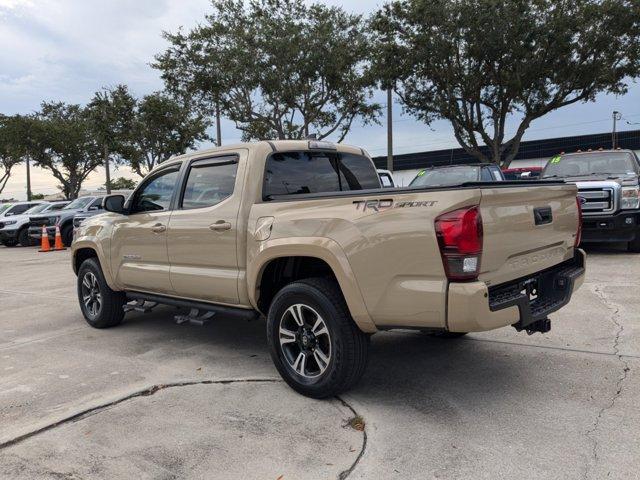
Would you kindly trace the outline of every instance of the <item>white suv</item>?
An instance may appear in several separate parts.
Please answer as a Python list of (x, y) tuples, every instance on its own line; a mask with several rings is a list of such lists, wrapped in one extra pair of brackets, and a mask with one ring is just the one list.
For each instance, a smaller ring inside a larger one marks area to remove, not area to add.
[(9, 247), (17, 245), (28, 246), (33, 244), (28, 234), (29, 220), (29, 215), (37, 213), (45, 213), (50, 212), (64, 208), (69, 202), (67, 201), (53, 202), (30, 201), (32, 202), (19, 202), (8, 204), (0, 205), (0, 242)]

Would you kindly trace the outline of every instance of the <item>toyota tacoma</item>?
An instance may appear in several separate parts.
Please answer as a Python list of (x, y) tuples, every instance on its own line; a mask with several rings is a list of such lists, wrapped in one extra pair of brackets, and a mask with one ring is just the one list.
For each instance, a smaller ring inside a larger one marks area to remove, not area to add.
[(575, 186), (560, 181), (538, 182), (466, 182), (449, 187), (382, 188), (373, 162), (363, 149), (320, 141), (267, 141), (227, 146), (180, 156), (158, 166), (145, 178), (127, 201), (121, 194), (104, 198), (106, 214), (85, 220), (77, 229), (71, 251), (80, 307), (87, 322), (98, 329), (118, 325), (128, 309), (147, 311), (158, 303), (188, 308), (188, 315), (178, 315), (176, 320), (202, 323), (215, 314), (244, 318), (265, 317), (269, 349), (276, 368), (287, 383), (301, 394), (319, 398), (334, 395), (351, 387), (364, 373), (371, 333), (392, 329), (418, 329), (436, 335), (453, 337), (513, 325), (518, 331), (545, 332), (550, 328), (548, 315), (565, 305), (584, 279), (585, 253), (576, 247), (580, 239), (580, 223)]

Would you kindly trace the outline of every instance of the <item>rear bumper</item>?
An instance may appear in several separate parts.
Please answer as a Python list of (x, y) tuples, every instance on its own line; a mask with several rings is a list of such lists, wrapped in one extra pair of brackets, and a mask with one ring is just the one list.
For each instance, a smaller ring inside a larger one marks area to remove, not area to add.
[(633, 241), (640, 232), (640, 213), (636, 210), (630, 210), (628, 211), (623, 211), (613, 215), (583, 216), (582, 243), (599, 242), (624, 242)]
[[(483, 282), (453, 283), (449, 284), (447, 325), (449, 331), (460, 332), (486, 331), (510, 325), (520, 330), (537, 321), (546, 319), (549, 314), (558, 310), (569, 302), (573, 293), (583, 284), (585, 272), (585, 253), (577, 248), (574, 258), (532, 275), (514, 280), (500, 285), (489, 287)], [(537, 296), (532, 300), (529, 295), (535, 292)]]

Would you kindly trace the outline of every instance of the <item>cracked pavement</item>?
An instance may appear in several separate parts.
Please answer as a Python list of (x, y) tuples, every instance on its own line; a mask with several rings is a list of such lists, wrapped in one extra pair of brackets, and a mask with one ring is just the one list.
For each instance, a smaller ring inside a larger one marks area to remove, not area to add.
[[(566, 308), (552, 315), (552, 332), (530, 336), (508, 328), (451, 340), (428, 338), (417, 332), (387, 332), (373, 336), (370, 364), (361, 384), (337, 400), (317, 401), (298, 396), (280, 381), (267, 353), (263, 321), (249, 322), (219, 318), (202, 328), (173, 323), (174, 308), (161, 307), (146, 315), (131, 312), (121, 327), (104, 331), (92, 330), (83, 322), (75, 296), (75, 281), (66, 251), (40, 255), (33, 249), (0, 249), (0, 478), (251, 478), (287, 480), (297, 478), (544, 479), (640, 479), (640, 409), (636, 408), (640, 390), (640, 256), (605, 248), (590, 249), (586, 283)], [(365, 434), (343, 426), (356, 413), (366, 420)]]

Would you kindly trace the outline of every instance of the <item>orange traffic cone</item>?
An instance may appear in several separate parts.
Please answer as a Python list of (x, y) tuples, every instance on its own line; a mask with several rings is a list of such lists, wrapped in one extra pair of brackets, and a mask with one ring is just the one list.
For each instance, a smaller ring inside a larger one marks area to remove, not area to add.
[(47, 230), (46, 226), (43, 225), (42, 229), (41, 240), (41, 248), (38, 252), (47, 252), (51, 251)]
[(55, 239), (54, 250), (58, 251), (59, 250), (66, 250), (62, 242), (61, 234), (60, 229), (58, 225), (56, 225), (55, 235)]

